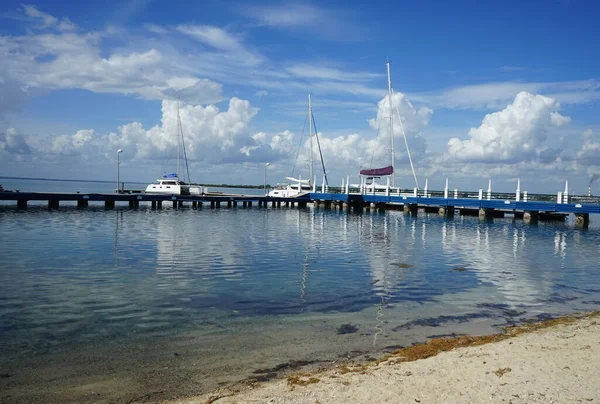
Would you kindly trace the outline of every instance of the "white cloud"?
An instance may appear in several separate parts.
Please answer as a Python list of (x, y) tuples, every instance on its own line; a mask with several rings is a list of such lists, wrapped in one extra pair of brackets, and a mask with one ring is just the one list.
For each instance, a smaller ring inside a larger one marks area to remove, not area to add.
[(556, 111), (560, 105), (553, 99), (539, 95), (535, 95), (525, 92), (521, 92), (515, 97), (514, 102), (503, 110), (495, 113), (487, 114), (478, 128), (471, 128), (468, 134), (470, 139), (464, 141), (454, 137), (448, 141), (446, 152), (446, 159), (454, 161), (490, 163), (504, 162), (508, 163), (535, 160), (539, 157), (550, 126), (561, 126), (569, 122), (570, 118), (561, 115)]
[(52, 26), (58, 23), (58, 19), (51, 15), (43, 12), (39, 10), (36, 6), (32, 5), (23, 5), (24, 14), (33, 19), (38, 21), (40, 25), (37, 26), (37, 28), (42, 29)]
[(557, 112), (552, 112), (550, 115), (552, 124), (557, 127), (561, 127), (566, 125), (570, 123), (572, 118), (564, 116)]
[(32, 153), (31, 149), (24, 136), (20, 134), (13, 128), (9, 128), (3, 133), (0, 132), (0, 155), (4, 153), (4, 158), (11, 160), (22, 160), (26, 156)]
[(218, 27), (202, 25), (179, 25), (177, 28), (178, 31), (193, 38), (203, 44), (224, 52), (224, 55), (235, 60), (238, 64), (255, 66), (262, 63), (265, 58), (256, 51), (253, 51), (244, 46), (240, 38)]
[(256, 92), (255, 91), (255, 95), (258, 97), (265, 97), (269, 95), (269, 92), (265, 90), (260, 90)]
[(581, 146), (576, 155), (576, 163), (585, 167), (596, 166), (594, 167), (600, 168), (600, 139), (596, 140), (594, 138), (592, 130), (588, 129), (583, 133), (583, 137)]
[(317, 6), (308, 2), (285, 2), (274, 5), (265, 5), (241, 7), (240, 12), (244, 15), (253, 19), (258, 27), (269, 27), (282, 30), (291, 31), (304, 35), (311, 35), (319, 39), (337, 40), (339, 41), (360, 40), (364, 30), (364, 26), (357, 22), (358, 17), (343, 8), (329, 9)]
[(411, 99), (437, 107), (463, 109), (495, 109), (500, 108), (508, 103), (519, 93), (523, 91), (545, 95), (556, 100), (562, 104), (582, 104), (592, 102), (600, 99), (600, 83), (596, 80), (582, 80), (578, 81), (556, 82), (498, 82), (463, 86), (444, 90), (440, 92), (418, 93), (411, 94)]
[(384, 76), (381, 74), (376, 74), (365, 72), (346, 72), (336, 68), (319, 66), (314, 64), (297, 64), (285, 69), (295, 77), (304, 78), (338, 81), (361, 82), (368, 81), (374, 78), (380, 78)]

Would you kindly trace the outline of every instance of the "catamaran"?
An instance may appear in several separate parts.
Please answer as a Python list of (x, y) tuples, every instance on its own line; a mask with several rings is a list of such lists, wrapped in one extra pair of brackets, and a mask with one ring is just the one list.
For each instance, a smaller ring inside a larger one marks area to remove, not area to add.
[[(395, 184), (395, 155), (394, 142), (393, 103), (393, 91), (391, 83), (390, 66), (390, 61), (386, 62), (388, 83), (387, 96), (389, 104), (389, 125), (391, 148), (391, 164), (387, 166), (379, 168), (361, 169), (359, 173), (361, 182), (360, 184), (352, 184), (352, 188), (360, 188), (361, 192), (376, 193), (386, 192), (395, 193), (399, 193), (400, 189)], [(397, 106), (395, 109), (397, 113), (405, 144), (416, 187), (419, 188), (418, 182), (415, 171), (403, 126), (401, 118)], [(380, 184), (375, 182), (382, 177), (386, 177), (386, 184)]]
[[(309, 135), (310, 158), (309, 167), (309, 179), (301, 179), (303, 177), (295, 178), (292, 169), (292, 176), (284, 178), (289, 182), (278, 184), (273, 190), (268, 193), (268, 197), (286, 197), (284, 198), (301, 196), (312, 191), (316, 180), (314, 176), (314, 155), (313, 138), (315, 139), (318, 148), (323, 175), (325, 184), (328, 184), (327, 174), (325, 168), (316, 126), (312, 109), (311, 94), (308, 94), (308, 113)], [(301, 138), (300, 147), (302, 143), (302, 136)], [(313, 134), (313, 127), (314, 129), (314, 137)]]
[[(200, 185), (188, 183), (180, 180), (180, 158), (182, 154), (185, 162), (188, 181), (190, 177), (183, 133), (179, 111), (179, 101), (178, 99), (177, 108), (177, 154), (176, 173), (164, 174), (162, 178), (158, 179), (156, 183), (149, 184), (145, 191), (146, 193), (159, 194), (188, 195), (199, 195), (203, 194), (203, 187)], [(182, 149), (183, 153), (180, 152)]]

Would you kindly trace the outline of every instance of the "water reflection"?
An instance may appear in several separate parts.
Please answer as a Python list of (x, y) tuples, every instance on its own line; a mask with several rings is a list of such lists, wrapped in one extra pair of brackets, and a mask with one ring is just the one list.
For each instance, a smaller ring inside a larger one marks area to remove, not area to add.
[(593, 308), (593, 301), (599, 301), (600, 281), (596, 263), (600, 261), (598, 229), (577, 230), (561, 224), (525, 225), (518, 221), (503, 220), (485, 221), (463, 217), (448, 220), (438, 215), (406, 215), (401, 212), (350, 214), (333, 210), (297, 209), (186, 209), (142, 210), (94, 210), (30, 211), (25, 215), (14, 210), (1, 210), (0, 230), (3, 235), (0, 258), (5, 264), (0, 270), (0, 314), (3, 337), (0, 348), (11, 350), (24, 340), (31, 348), (40, 343), (64, 344), (74, 341), (93, 341), (133, 333), (174, 333), (197, 326), (207, 332), (234, 319), (305, 315), (318, 312), (331, 317), (339, 313), (368, 313), (372, 325), (372, 344), (376, 345), (400, 326), (422, 317), (438, 315), (453, 318), (462, 313), (487, 313), (497, 306), (533, 315), (543, 312), (559, 313), (577, 308)]

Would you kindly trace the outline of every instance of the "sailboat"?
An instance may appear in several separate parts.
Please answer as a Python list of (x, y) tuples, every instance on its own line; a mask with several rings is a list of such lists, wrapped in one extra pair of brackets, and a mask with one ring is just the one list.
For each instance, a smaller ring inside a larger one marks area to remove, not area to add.
[[(328, 184), (327, 176), (315, 123), (312, 108), (311, 94), (308, 94), (309, 144), (310, 150), (309, 179), (302, 179), (301, 175), (297, 178), (294, 177), (292, 171), (292, 176), (284, 178), (289, 182), (282, 184), (278, 184), (273, 190), (268, 193), (268, 197), (297, 197), (311, 192), (314, 185), (313, 181), (314, 171), (314, 155), (313, 138), (315, 139), (318, 147), (325, 184)], [(313, 128), (314, 130), (314, 137), (313, 134)]]
[[(177, 104), (177, 155), (176, 172), (174, 173), (165, 174), (154, 183), (148, 185), (145, 191), (146, 193), (157, 194), (188, 195), (203, 195), (203, 190), (201, 185), (187, 183), (180, 180), (180, 164), (181, 156), (182, 154), (185, 163), (188, 179), (189, 181), (189, 170), (181, 122), (179, 111), (179, 98)], [(182, 149), (184, 153), (180, 153)]]
[[(393, 91), (391, 83), (390, 62), (386, 61), (388, 85), (387, 96), (389, 104), (389, 124), (391, 148), (391, 164), (387, 166), (379, 168), (361, 169), (359, 173), (361, 181), (361, 184), (356, 187), (371, 193), (384, 192), (399, 192), (399, 188), (395, 186), (395, 160), (394, 137), (393, 106)], [(416, 187), (419, 188), (417, 179), (402, 122), (398, 109), (396, 110), (402, 131), (404, 140)], [(378, 184), (376, 180), (382, 177), (386, 177), (386, 184)]]

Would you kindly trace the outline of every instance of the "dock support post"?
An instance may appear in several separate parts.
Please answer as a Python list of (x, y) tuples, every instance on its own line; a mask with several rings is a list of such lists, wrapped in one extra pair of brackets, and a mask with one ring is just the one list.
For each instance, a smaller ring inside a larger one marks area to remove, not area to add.
[(113, 200), (105, 200), (105, 209), (114, 209), (115, 205), (115, 201)]
[(237, 207), (238, 203), (237, 200), (234, 200), (233, 203), (233, 207)]
[(494, 209), (492, 208), (480, 208), (479, 211), (479, 218), (482, 219), (490, 219), (494, 217)]
[(276, 207), (276, 201), (272, 200), (274, 201), (271, 201), (271, 206), (272, 208)]
[(157, 205), (157, 201), (151, 201), (151, 207), (152, 209), (156, 209)]
[(156, 201), (157, 203), (157, 209), (162, 209), (162, 201)]
[(242, 207), (245, 208), (247, 207), (247, 201), (243, 201), (242, 203)]
[(288, 201), (285, 202), (285, 207), (289, 207), (290, 206), (290, 202)]
[(377, 210), (381, 211), (385, 211), (386, 209), (386, 205), (387, 207), (386, 203), (382, 202), (381, 203), (377, 203), (376, 206)]
[(49, 200), (48, 203), (48, 208), (51, 209), (55, 209), (59, 208), (59, 201), (57, 200)]
[(248, 201), (248, 206), (249, 208), (252, 207), (253, 202), (252, 201)]
[(281, 201), (277, 201), (277, 207), (280, 208), (281, 206)]
[(213, 209), (215, 208), (215, 202), (216, 201), (212, 200), (210, 202), (210, 208)]
[(88, 207), (88, 200), (86, 199), (79, 199), (77, 202), (77, 208), (83, 208)]
[(132, 209), (135, 207), (135, 201), (131, 200), (128, 203), (129, 208)]
[(444, 207), (440, 207), (439, 210), (439, 214), (448, 217), (454, 217), (455, 213), (455, 208), (452, 206), (446, 206)]
[(216, 201), (216, 208), (220, 208), (221, 206), (221, 205), (220, 201)]
[(525, 211), (523, 215), (523, 221), (526, 223), (537, 223), (539, 219), (539, 211)]
[(192, 201), (192, 207), (193, 209), (197, 208), (197, 201)]
[(178, 204), (176, 200), (175, 199), (172, 203), (173, 205), (173, 209), (177, 209), (178, 208)]
[(19, 199), (18, 201), (17, 199), (17, 205), (18, 209), (26, 209), (27, 207), (27, 200), (23, 199)]
[(232, 201), (230, 200), (228, 201), (227, 202), (227, 207), (230, 208), (232, 207)]
[(416, 204), (405, 204), (403, 208), (403, 211), (412, 215), (416, 215), (418, 212), (418, 205)]
[(578, 226), (583, 227), (587, 227), (589, 224), (589, 213), (576, 213), (575, 216), (575, 225)]

